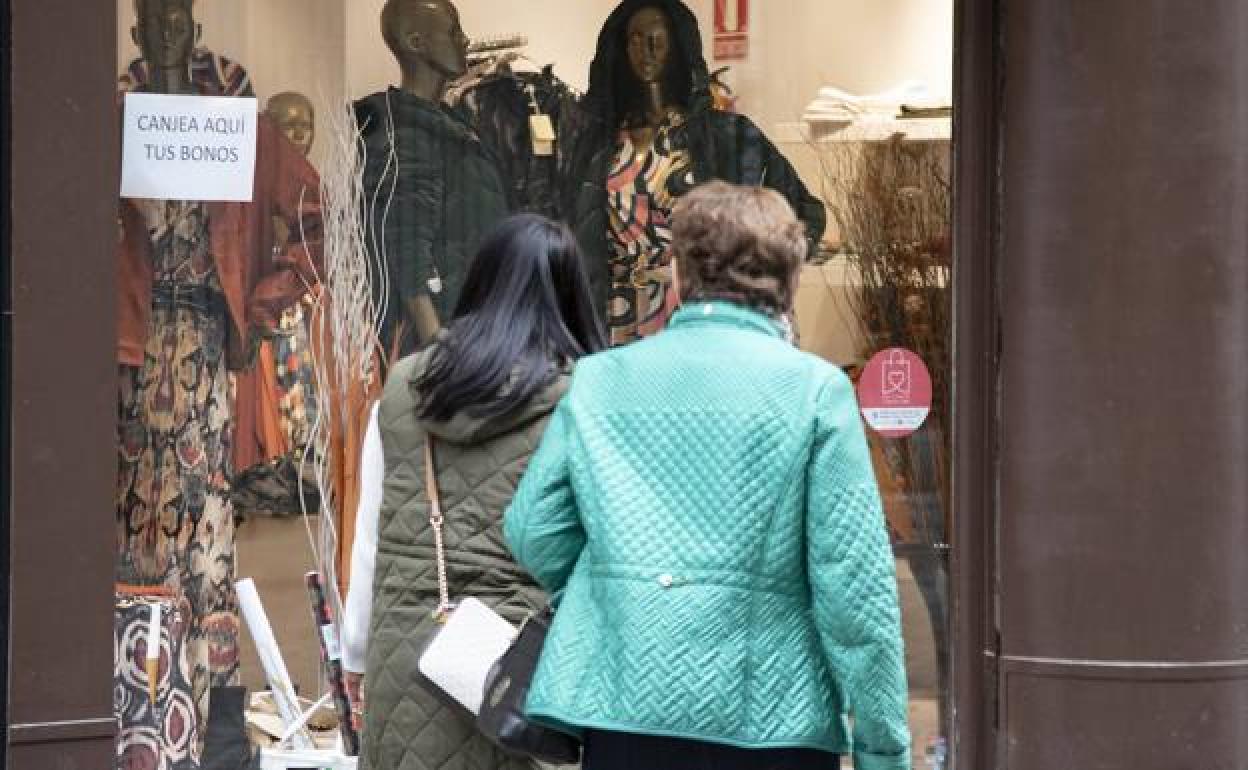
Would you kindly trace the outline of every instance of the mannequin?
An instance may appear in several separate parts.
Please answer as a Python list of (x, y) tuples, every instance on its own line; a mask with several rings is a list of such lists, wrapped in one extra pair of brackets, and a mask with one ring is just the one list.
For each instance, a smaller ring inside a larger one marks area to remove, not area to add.
[(382, 36), (400, 66), (402, 90), (431, 102), (441, 102), (450, 82), (466, 73), (468, 40), (461, 29), (458, 11), (449, 0), (389, 0), (382, 12)]
[(400, 86), (363, 99), (355, 106), (365, 148), (364, 186), (369, 202), (370, 243), (376, 243), (375, 259), (386, 264), (391, 291), (381, 342), (390, 357), (409, 353), (428, 343), (452, 311), (466, 266), (482, 237), (507, 213), (506, 192), (499, 172), (468, 123), (441, 104), (451, 81), (467, 72), (467, 40), (461, 28), (457, 10), (449, 0), (388, 0), (381, 14), (381, 35), (401, 68)]
[(630, 18), (626, 34), (629, 64), (637, 86), (629, 96), (630, 102), (626, 121), (635, 149), (648, 152), (652, 147), (655, 134), (662, 125), (681, 110), (670, 99), (664, 78), (670, 64), (673, 43), (670, 18), (658, 7), (643, 7)]
[[(439, 103), (443, 102), (450, 80), (466, 74), (468, 41), (461, 28), (457, 9), (447, 0), (410, 0), (406, 2), (391, 0), (383, 11), (382, 27), (383, 37), (400, 66), (402, 91), (430, 102)], [(409, 317), (422, 341), (429, 341), (440, 327), (440, 322), (429, 293), (404, 299)]]
[(289, 141), (306, 157), (310, 154), (316, 137), (315, 122), (315, 109), (309, 98), (303, 94), (295, 92), (282, 92), (271, 97), (266, 104), (266, 112)]
[(168, 94), (193, 94), (190, 65), (192, 54), (202, 35), (202, 27), (194, 21), (192, 0), (135, 0), (136, 24), (132, 29), (131, 36), (150, 68), (150, 92)]
[[(311, 356), (310, 323), (314, 294), (309, 293), (282, 314), (275, 336), (263, 341), (254, 368), (236, 374), (237, 414), (251, 416), (255, 431), (237, 431), (233, 447), (234, 481), (232, 495), (235, 510), (243, 516), (262, 515), (287, 516), (320, 509), (311, 463), (304, 463), (304, 453), (315, 417), (315, 377)], [(263, 113), (304, 158), (311, 152), (316, 136), (315, 109), (309, 98), (299, 92), (281, 92), (269, 98)], [(277, 210), (272, 216), (274, 258), (279, 259), (286, 249), (298, 246), (299, 234), (290, 232), (286, 218)], [(305, 477), (300, 485), (301, 469)]]
[(560, 210), (575, 228), (613, 344), (625, 344), (661, 330), (678, 301), (671, 287), (671, 211), (678, 197), (699, 184), (715, 178), (737, 184), (768, 186), (784, 195), (804, 222), (813, 245), (822, 236), (826, 215), (822, 204), (809, 193), (789, 162), (747, 117), (714, 109), (711, 76), (702, 54), (702, 43), (696, 15), (680, 0), (621, 0), (603, 26), (590, 75), (590, 86), (576, 117), (561, 127)]
[[(234, 590), (234, 513), (230, 500), (230, 450), (236, 413), (229, 385), (229, 374), (250, 365), (261, 336), (274, 328), (282, 311), (301, 296), (314, 273), (308, 261), (319, 256), (319, 183), (304, 159), (265, 118), (258, 122), (255, 192), (251, 203), (122, 199), (120, 209), (118, 355), (120, 381), (117, 522), (117, 582), (164, 592), (178, 598), (186, 624), (185, 633), (193, 713), (206, 719), (210, 691), (233, 684), (238, 672), (239, 617)], [(143, 54), (120, 79), (123, 90), (225, 96), (251, 96), (251, 85), (243, 68), (196, 46), (200, 32), (192, 0), (136, 0), (133, 36)], [(291, 231), (304, 233), (307, 239), (275, 260), (271, 214), (280, 211)], [(127, 734), (124, 719), (122, 743), (147, 741), (142, 732)]]

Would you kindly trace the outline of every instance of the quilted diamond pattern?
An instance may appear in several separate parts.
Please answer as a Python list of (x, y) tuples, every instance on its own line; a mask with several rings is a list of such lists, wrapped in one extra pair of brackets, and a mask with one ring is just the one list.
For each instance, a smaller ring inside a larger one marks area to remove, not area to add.
[(808, 746), (855, 755), (873, 768), (908, 768), (907, 702), (894, 564), (852, 388), (840, 371), (783, 343), (767, 319), (731, 305), (716, 303), (684, 309), (663, 335), (582, 361), (506, 517), (506, 536), (518, 560), (548, 589), (565, 591), (527, 704), (532, 713), (564, 725), (676, 735), (753, 746)]
[[(393, 368), (383, 399), (380, 418), (387, 465), (376, 567), (366, 686), (368, 705), (360, 765), (363, 770), (530, 770), (538, 764), (506, 757), (476, 731), (473, 721), (419, 683), (417, 661), (435, 627), (431, 614), (438, 600), (433, 538), (424, 490), (423, 430), (417, 420), (408, 383), (422, 362), (414, 356)], [(516, 625), (546, 600), (543, 592), (511, 558), (502, 538), (501, 517), (545, 428), (546, 417), (540, 417), (501, 435), (469, 446), (440, 440), (435, 445), (439, 484), (446, 520), (444, 531), (451, 598), (471, 596), (481, 600)]]

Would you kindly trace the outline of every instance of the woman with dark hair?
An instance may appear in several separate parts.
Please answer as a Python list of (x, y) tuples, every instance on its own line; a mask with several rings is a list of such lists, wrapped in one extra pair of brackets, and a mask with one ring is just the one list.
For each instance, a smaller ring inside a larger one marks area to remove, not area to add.
[(605, 346), (574, 237), (567, 228), (537, 215), (519, 215), (504, 221), (486, 240), (469, 268), (452, 320), (429, 349), (400, 361), (391, 371), (364, 452), (383, 456), (384, 466), (366, 459), (364, 485), (344, 627), (344, 665), (358, 706), (361, 674), (366, 678), (361, 768), (380, 770), (469, 770), (530, 768), (532, 763), (506, 757), (476, 731), (473, 721), (450, 707), (418, 677), (417, 662), (422, 645), (434, 633), (439, 605), (439, 573), (425, 484), (425, 446), (430, 441), (443, 514), (442, 534), (449, 596), (479, 598), (516, 626), (547, 600), (544, 593), (510, 557), (502, 538), (501, 517), (554, 408), (565, 391), (573, 362)]
[(782, 320), (793, 307), (797, 272), (807, 250), (805, 230), (783, 198), (772, 190), (714, 182), (692, 192), (678, 203), (675, 217), (676, 285), (684, 304), (662, 334), (582, 361), (505, 516), (505, 534), (515, 556), (548, 591), (563, 595), (526, 703), (529, 716), (584, 737), (585, 770), (834, 770), (838, 755), (852, 753), (856, 770), (910, 770), (906, 682), (893, 556), (853, 389), (838, 367), (787, 344)]

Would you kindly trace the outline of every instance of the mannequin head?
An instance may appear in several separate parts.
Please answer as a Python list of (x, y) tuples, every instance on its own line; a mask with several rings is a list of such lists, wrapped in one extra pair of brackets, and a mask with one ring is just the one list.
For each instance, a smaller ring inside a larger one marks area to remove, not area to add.
[(403, 73), (405, 90), (438, 91), (432, 94), (419, 93), (430, 98), (438, 98), (447, 81), (463, 75), (467, 69), (467, 40), (461, 28), (458, 11), (449, 0), (387, 0), (381, 19), (383, 37), (397, 60)]
[(661, 83), (671, 61), (674, 47), (671, 21), (666, 12), (654, 5), (640, 8), (630, 19), (627, 29), (627, 49), (630, 68), (637, 81), (644, 84)]
[(266, 111), (282, 132), (305, 156), (309, 154), (315, 139), (315, 112), (311, 101), (303, 94), (292, 92), (284, 92), (275, 95), (267, 101)]
[[(692, 65), (691, 52), (685, 50), (673, 11), (664, 2), (640, 0), (617, 19), (616, 59), (611, 67), (612, 91), (617, 122), (635, 129), (639, 127), (656, 127), (665, 121), (673, 110), (688, 108), (692, 92), (690, 73)], [(634, 135), (634, 141), (647, 142), (644, 137)]]
[(135, 0), (136, 23), (132, 30), (132, 38), (141, 51), (144, 60), (154, 69), (168, 70), (188, 67), (195, 46), (199, 40), (202, 28), (194, 21), (193, 0)]

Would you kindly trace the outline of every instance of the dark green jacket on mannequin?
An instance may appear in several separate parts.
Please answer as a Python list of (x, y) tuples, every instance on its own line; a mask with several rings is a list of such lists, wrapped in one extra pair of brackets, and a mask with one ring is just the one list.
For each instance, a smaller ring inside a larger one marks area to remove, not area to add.
[(662, 8), (671, 20), (674, 35), (673, 62), (669, 65), (668, 90), (685, 114), (685, 121), (677, 131), (693, 157), (692, 175), (669, 182), (676, 198), (698, 185), (716, 179), (738, 184), (766, 186), (784, 195), (806, 227), (813, 248), (822, 236), (827, 222), (825, 206), (810, 193), (788, 160), (748, 117), (712, 109), (709, 70), (704, 59), (701, 34), (694, 14), (681, 0), (624, 0), (611, 14), (602, 28), (591, 70), (589, 90), (576, 106), (564, 109), (560, 124), (560, 212), (576, 233), (586, 259), (599, 311), (604, 313), (610, 288), (608, 267), (611, 251), (609, 243), (606, 181), (618, 148), (618, 135), (632, 84), (625, 37), (630, 18), (647, 5)]
[(427, 367), (430, 350), (402, 360), (391, 369), (378, 414), (385, 461), (384, 491), (379, 524), (365, 686), (367, 702), (360, 768), (364, 770), (529, 770), (533, 763), (505, 757), (476, 730), (475, 723), (418, 682), (418, 655), (437, 626), (431, 615), (439, 602), (434, 542), (424, 482), (424, 445), (428, 435), (434, 436), (435, 463), (445, 521), (443, 528), (450, 599), (478, 598), (518, 627), (531, 611), (544, 606), (545, 594), (512, 559), (502, 538), (502, 515), (560, 397), (566, 392), (567, 377), (561, 376), (519, 410), (488, 420), (461, 413), (447, 422), (423, 422), (417, 415), (417, 396), (412, 385)]
[(382, 342), (388, 352), (396, 346), (399, 356), (413, 352), (420, 344), (405, 311), (408, 301), (428, 294), (444, 324), (454, 310), (469, 261), (488, 232), (509, 213), (508, 193), (497, 164), (470, 126), (452, 110), (393, 87), (360, 100), (354, 106), (363, 144), (364, 217), (368, 250), (377, 267), (385, 266), (387, 282), (375, 280), (376, 301), (386, 300), (387, 312), (383, 321)]

